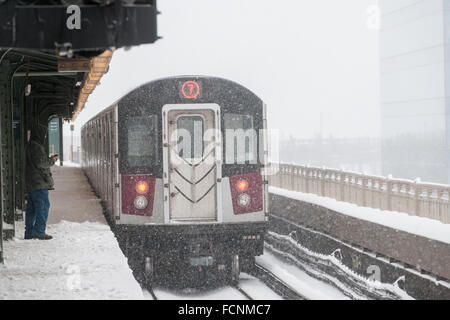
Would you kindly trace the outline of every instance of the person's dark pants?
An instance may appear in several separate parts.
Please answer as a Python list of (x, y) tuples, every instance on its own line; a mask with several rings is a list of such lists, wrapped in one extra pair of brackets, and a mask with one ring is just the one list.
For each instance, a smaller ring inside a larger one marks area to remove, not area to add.
[(46, 226), (50, 205), (49, 198), (49, 194), (48, 190), (44, 189), (40, 189), (27, 193), (27, 202), (25, 220), (25, 238), (30, 238), (36, 236), (44, 235), (46, 230)]

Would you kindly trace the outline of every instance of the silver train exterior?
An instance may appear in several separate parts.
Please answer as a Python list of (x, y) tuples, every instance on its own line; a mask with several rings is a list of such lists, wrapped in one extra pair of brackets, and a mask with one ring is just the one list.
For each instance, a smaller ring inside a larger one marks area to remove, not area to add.
[(131, 92), (87, 122), (81, 130), (82, 146), (82, 167), (93, 187), (103, 202), (107, 217), (123, 241), (127, 252), (133, 251), (139, 265), (153, 276), (163, 262), (174, 260), (196, 268), (213, 268), (226, 271), (236, 279), (243, 264), (252, 263), (254, 257), (263, 253), (264, 236), (268, 224), (267, 182), (265, 171), (267, 161), (266, 110), (264, 102), (249, 90), (234, 82), (216, 77), (194, 76), (181, 76), (156, 80), (143, 85)]

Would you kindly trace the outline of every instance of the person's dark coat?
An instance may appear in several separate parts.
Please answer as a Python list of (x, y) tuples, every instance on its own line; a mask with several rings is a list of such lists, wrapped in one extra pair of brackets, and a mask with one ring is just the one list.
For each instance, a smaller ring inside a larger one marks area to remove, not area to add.
[(42, 127), (37, 127), (32, 130), (30, 139), (26, 146), (25, 153), (26, 158), (25, 175), (26, 191), (29, 192), (36, 190), (45, 189), (49, 190), (54, 188), (54, 184), (50, 168), (55, 162), (53, 158), (49, 157), (44, 146), (45, 145), (46, 129)]

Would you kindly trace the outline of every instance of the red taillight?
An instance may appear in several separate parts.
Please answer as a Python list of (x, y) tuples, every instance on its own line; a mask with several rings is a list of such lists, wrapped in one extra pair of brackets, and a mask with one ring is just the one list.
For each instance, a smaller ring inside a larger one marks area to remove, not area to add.
[(121, 177), (121, 192), (122, 214), (148, 216), (152, 216), (155, 192), (155, 187), (156, 179), (147, 175), (127, 175), (123, 174)]
[(241, 179), (236, 183), (236, 187), (239, 192), (245, 192), (248, 188), (248, 183), (245, 179)]
[(149, 188), (148, 183), (144, 181), (139, 181), (136, 185), (136, 191), (140, 194), (144, 194), (148, 192)]
[(242, 174), (229, 177), (232, 200), (233, 204), (233, 208), (234, 214), (241, 214), (262, 211), (263, 209), (263, 188), (262, 177), (261, 173), (257, 172)]

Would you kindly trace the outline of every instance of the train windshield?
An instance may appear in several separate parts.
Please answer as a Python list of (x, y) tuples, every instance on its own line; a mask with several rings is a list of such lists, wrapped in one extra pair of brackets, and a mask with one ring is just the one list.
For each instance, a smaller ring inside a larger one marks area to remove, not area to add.
[(203, 137), (204, 125), (203, 118), (200, 116), (194, 115), (196, 116), (182, 116), (177, 119), (177, 129), (178, 139), (177, 144), (178, 152), (179, 156), (186, 159), (197, 158), (203, 158)]
[(142, 166), (150, 166), (156, 162), (158, 158), (157, 128), (157, 119), (156, 115), (151, 115), (144, 117), (129, 117), (127, 126), (128, 130), (127, 134), (128, 140), (128, 150), (127, 155), (128, 161), (128, 165), (133, 167)]
[(245, 114), (226, 113), (224, 116), (225, 142), (225, 148), (226, 164), (234, 164), (257, 163), (257, 134), (254, 128), (253, 116)]

